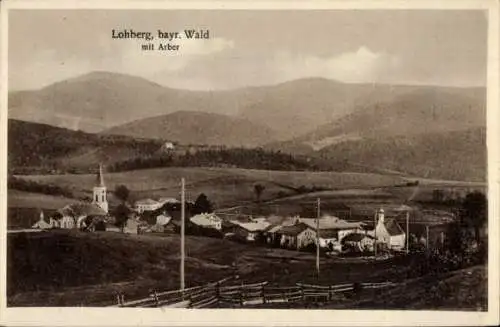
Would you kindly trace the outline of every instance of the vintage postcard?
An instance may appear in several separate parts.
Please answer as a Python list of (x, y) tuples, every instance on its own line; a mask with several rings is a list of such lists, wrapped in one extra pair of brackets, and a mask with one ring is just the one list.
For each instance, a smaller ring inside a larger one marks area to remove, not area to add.
[(0, 323), (7, 325), (292, 325), (496, 325), (499, 321), (499, 216), (498, 1), (261, 1), (113, 1), (109, 2), (11, 1), (1, 2), (2, 79), (1, 106), (2, 181), (0, 190), (1, 272)]

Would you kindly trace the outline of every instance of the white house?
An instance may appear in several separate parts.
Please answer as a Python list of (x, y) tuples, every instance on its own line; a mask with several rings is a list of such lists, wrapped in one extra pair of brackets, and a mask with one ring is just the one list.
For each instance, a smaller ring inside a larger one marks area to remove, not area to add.
[(362, 252), (367, 251), (374, 251), (374, 237), (366, 234), (360, 233), (352, 233), (344, 237), (342, 241), (342, 245), (344, 246), (343, 250), (348, 251)]
[(159, 202), (149, 198), (147, 199), (142, 199), (135, 202), (135, 209), (138, 213), (142, 213), (146, 211), (153, 211), (159, 209), (163, 205)]
[(173, 142), (167, 142), (169, 141), (165, 142), (162, 146), (162, 150), (167, 151), (176, 149), (175, 148), (175, 146)]
[(308, 245), (316, 243), (316, 231), (306, 224), (304, 223), (299, 223), (292, 226), (283, 226), (280, 230), (281, 238), (280, 245), (290, 248), (299, 249)]
[(406, 234), (398, 223), (395, 218), (385, 219), (384, 209), (380, 209), (377, 213), (377, 223), (374, 230), (368, 232), (367, 234), (375, 237), (378, 242), (387, 244), (388, 247), (395, 250), (400, 250), (404, 249), (406, 240)]
[(194, 224), (201, 227), (209, 228), (213, 228), (219, 230), (223, 229), (222, 228), (222, 219), (214, 214), (215, 213), (203, 213), (194, 216), (190, 218), (190, 221)]

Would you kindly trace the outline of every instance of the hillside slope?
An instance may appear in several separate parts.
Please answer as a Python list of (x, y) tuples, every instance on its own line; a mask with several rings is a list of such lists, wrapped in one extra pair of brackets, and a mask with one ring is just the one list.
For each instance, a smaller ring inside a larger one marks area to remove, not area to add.
[(100, 163), (110, 163), (145, 154), (153, 153), (159, 149), (161, 142), (145, 139), (136, 139), (124, 136), (103, 136), (65, 129), (43, 124), (34, 123), (9, 119), (8, 124), (8, 164), (9, 170), (22, 170), (23, 168), (40, 167), (57, 169), (70, 167), (81, 168), (95, 167)]
[(357, 163), (361, 165), (370, 166), (403, 172), (410, 175), (427, 178), (433, 178), (470, 181), (486, 181), (487, 150), (486, 145), (486, 128), (480, 127), (463, 131), (440, 132), (425, 134), (379, 138), (369, 138), (339, 143), (321, 149), (317, 155), (335, 161), (344, 161)]
[(171, 114), (153, 117), (135, 121), (130, 123), (114, 127), (103, 132), (103, 134), (126, 135), (135, 137), (163, 139), (178, 142), (182, 144), (200, 144), (234, 146), (257, 146), (274, 139), (274, 134), (269, 128), (255, 124), (247, 120), (218, 114), (188, 111), (179, 111)]
[[(407, 126), (412, 119), (425, 117), (426, 120), (433, 120), (438, 113), (441, 122), (446, 122), (445, 118), (450, 117), (455, 121), (461, 118), (459, 114), (454, 118), (455, 113), (471, 108), (478, 115), (484, 112), (485, 90), (481, 88), (457, 88), (430, 86), (389, 85), (381, 84), (348, 84), (320, 78), (311, 78), (287, 82), (261, 90), (262, 95), (260, 102), (242, 109), (241, 115), (249, 119), (266, 125), (285, 134), (288, 139), (311, 131), (313, 139), (360, 131), (380, 124), (385, 127), (394, 121), (396, 127), (401, 120), (407, 119)], [(436, 106), (435, 113), (429, 110)]]

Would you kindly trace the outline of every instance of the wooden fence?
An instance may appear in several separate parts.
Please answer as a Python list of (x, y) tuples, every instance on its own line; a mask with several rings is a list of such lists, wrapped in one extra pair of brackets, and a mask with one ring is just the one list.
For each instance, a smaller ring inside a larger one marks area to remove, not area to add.
[(134, 301), (125, 302), (122, 294), (116, 297), (118, 304), (113, 307), (151, 307), (206, 308), (220, 305), (225, 306), (244, 306), (274, 303), (296, 302), (300, 301), (307, 302), (331, 302), (337, 300), (337, 296), (341, 295), (345, 292), (355, 292), (356, 288), (360, 289), (380, 288), (397, 285), (391, 282), (375, 283), (350, 283), (335, 285), (324, 286), (298, 283), (293, 286), (282, 287), (278, 286), (270, 286), (267, 281), (258, 283), (246, 284), (222, 285), (233, 278), (229, 278), (202, 286), (198, 286), (186, 289), (183, 291), (178, 290), (163, 292), (152, 291), (149, 298), (142, 299)]

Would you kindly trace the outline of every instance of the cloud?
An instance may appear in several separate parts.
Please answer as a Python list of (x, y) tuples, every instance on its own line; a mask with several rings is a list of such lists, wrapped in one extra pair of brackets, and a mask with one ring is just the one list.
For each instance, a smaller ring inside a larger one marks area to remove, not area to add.
[[(23, 85), (24, 89), (43, 87), (52, 83), (96, 70), (108, 71), (133, 75), (148, 78), (152, 78), (161, 71), (170, 74), (183, 70), (195, 61), (200, 61), (209, 56), (234, 48), (234, 41), (223, 38), (197, 39), (181, 39), (171, 41), (156, 39), (152, 42), (156, 49), (152, 51), (142, 49), (142, 45), (149, 41), (133, 39), (122, 39), (109, 42), (109, 35), (102, 34), (94, 40), (94, 48), (91, 56), (81, 56), (77, 54), (61, 53), (53, 49), (39, 50), (37, 60), (28, 61), (25, 65), (20, 65), (9, 74), (9, 82), (13, 90), (18, 85)], [(158, 50), (160, 44), (168, 43), (178, 45), (178, 51)], [(29, 80), (25, 76), (31, 76)]]
[(282, 78), (288, 80), (309, 77), (322, 77), (350, 83), (375, 82), (382, 82), (390, 77), (387, 75), (396, 70), (400, 66), (400, 61), (395, 57), (389, 54), (381, 52), (377, 53), (362, 45), (357, 51), (343, 53), (327, 58), (315, 56), (294, 56), (288, 53), (279, 53), (274, 58), (274, 62), (276, 66), (276, 74)]
[[(142, 50), (140, 46), (148, 42), (130, 42), (120, 50), (121, 54), (121, 63), (120, 67), (116, 67), (119, 71), (140, 76), (147, 77), (160, 71), (178, 71), (183, 69), (193, 61), (203, 59), (203, 57), (219, 53), (234, 47), (234, 42), (223, 38), (213, 38), (209, 39), (184, 39), (169, 41), (163, 41), (157, 38), (153, 43), (155, 50)], [(178, 46), (178, 50), (159, 50), (161, 44), (164, 48), (167, 43)]]

